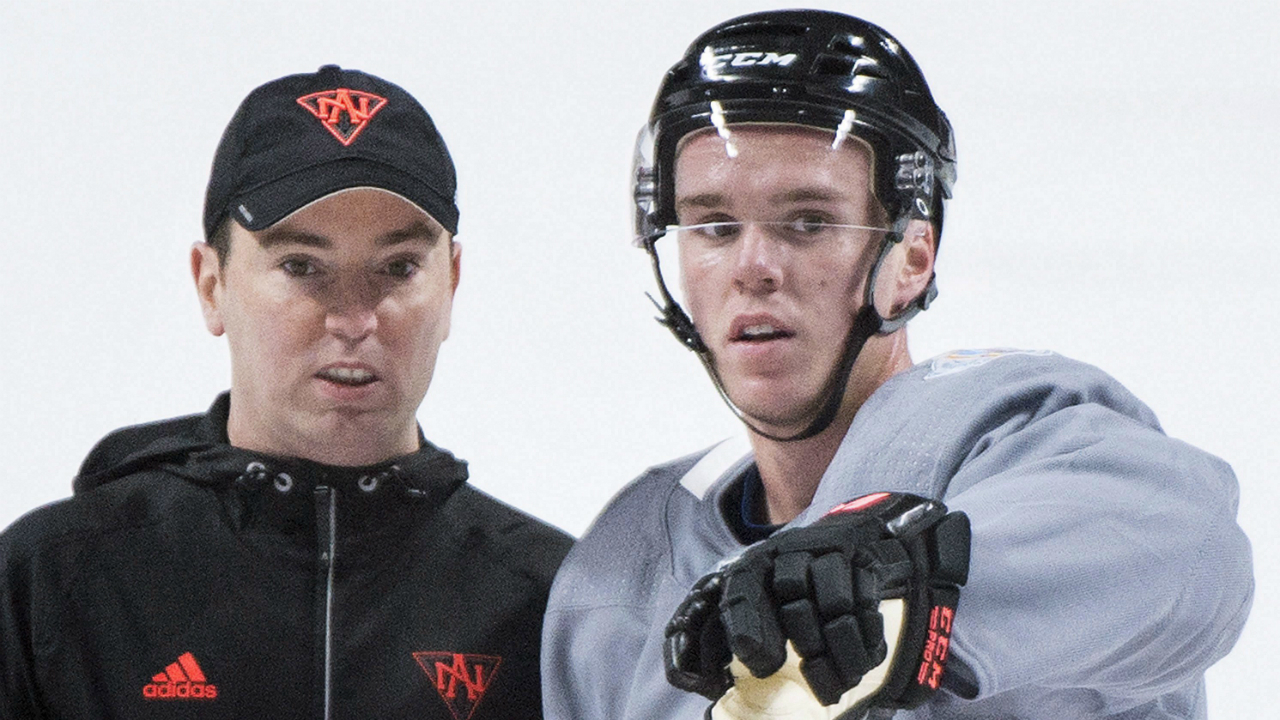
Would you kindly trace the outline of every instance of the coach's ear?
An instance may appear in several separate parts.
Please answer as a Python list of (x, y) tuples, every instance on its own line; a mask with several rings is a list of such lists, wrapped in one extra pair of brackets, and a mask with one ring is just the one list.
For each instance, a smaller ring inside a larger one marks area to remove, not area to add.
[(217, 252), (214, 247), (204, 242), (198, 242), (193, 245), (190, 256), (191, 270), (205, 323), (209, 332), (215, 336), (221, 336), (225, 330), (220, 310), (222, 287), (222, 270)]

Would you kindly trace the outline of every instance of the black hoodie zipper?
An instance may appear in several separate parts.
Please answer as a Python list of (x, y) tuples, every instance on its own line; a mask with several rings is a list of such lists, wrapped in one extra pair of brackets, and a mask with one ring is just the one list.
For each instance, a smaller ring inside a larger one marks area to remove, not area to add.
[(316, 517), (317, 551), (315, 603), (316, 672), (315, 676), (322, 684), (321, 692), (317, 696), (317, 707), (313, 717), (331, 720), (332, 652), (332, 623), (334, 568), (336, 548), (336, 494), (332, 488), (326, 485), (318, 485), (314, 491)]

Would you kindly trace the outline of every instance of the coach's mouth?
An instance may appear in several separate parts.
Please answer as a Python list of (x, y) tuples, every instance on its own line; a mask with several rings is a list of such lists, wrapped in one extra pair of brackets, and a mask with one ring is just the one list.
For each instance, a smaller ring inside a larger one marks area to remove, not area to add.
[(316, 373), (316, 377), (340, 385), (352, 387), (357, 387), (371, 384), (378, 379), (377, 375), (367, 368), (347, 366), (331, 366), (322, 369)]

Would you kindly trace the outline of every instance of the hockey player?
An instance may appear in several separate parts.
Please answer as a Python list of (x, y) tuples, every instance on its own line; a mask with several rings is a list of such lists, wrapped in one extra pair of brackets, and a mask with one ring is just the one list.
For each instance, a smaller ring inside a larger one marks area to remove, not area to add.
[[(1237, 484), (1226, 463), (1164, 435), (1151, 411), (1101, 370), (1048, 352), (1005, 350), (958, 351), (915, 365), (908, 353), (905, 322), (934, 298), (934, 262), (956, 165), (951, 129), (909, 53), (884, 29), (831, 11), (778, 11), (744, 16), (713, 27), (667, 73), (637, 147), (635, 185), (637, 241), (653, 259), (665, 325), (702, 360), (716, 388), (748, 427), (750, 453), (726, 444), (652, 468), (616, 496), (565, 560), (553, 588), (543, 635), (544, 699), (548, 718), (807, 718), (1192, 718), (1205, 716), (1204, 670), (1232, 647), (1251, 605), (1250, 547), (1235, 520)], [(678, 258), (683, 306), (668, 288), (659, 257)]]
[(82, 465), (72, 498), (29, 513), (0, 536), (0, 718), (436, 718), (440, 720), (535, 717), (540, 704), (538, 663), (540, 623), (553, 573), (570, 545), (570, 537), (470, 487), (465, 463), (426, 441), (414, 420), (448, 331), (460, 266), (454, 168), (446, 146), (425, 110), (399, 86), (361, 72), (326, 66), (315, 73), (285, 77), (261, 86), (245, 99), (221, 139), (209, 181), (204, 218), (205, 238), (191, 251), (191, 268), (207, 329), (229, 339), (232, 385), (206, 413), (119, 430), (103, 439)]

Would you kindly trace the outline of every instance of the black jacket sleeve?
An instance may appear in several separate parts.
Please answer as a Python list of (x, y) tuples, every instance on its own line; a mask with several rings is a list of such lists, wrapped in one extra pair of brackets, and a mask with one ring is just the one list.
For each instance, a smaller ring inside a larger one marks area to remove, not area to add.
[(34, 648), (31, 610), (29, 562), (22, 555), (22, 545), (15, 536), (14, 527), (0, 535), (0, 720), (23, 720), (43, 718), (45, 714), (39, 705), (34, 677)]

